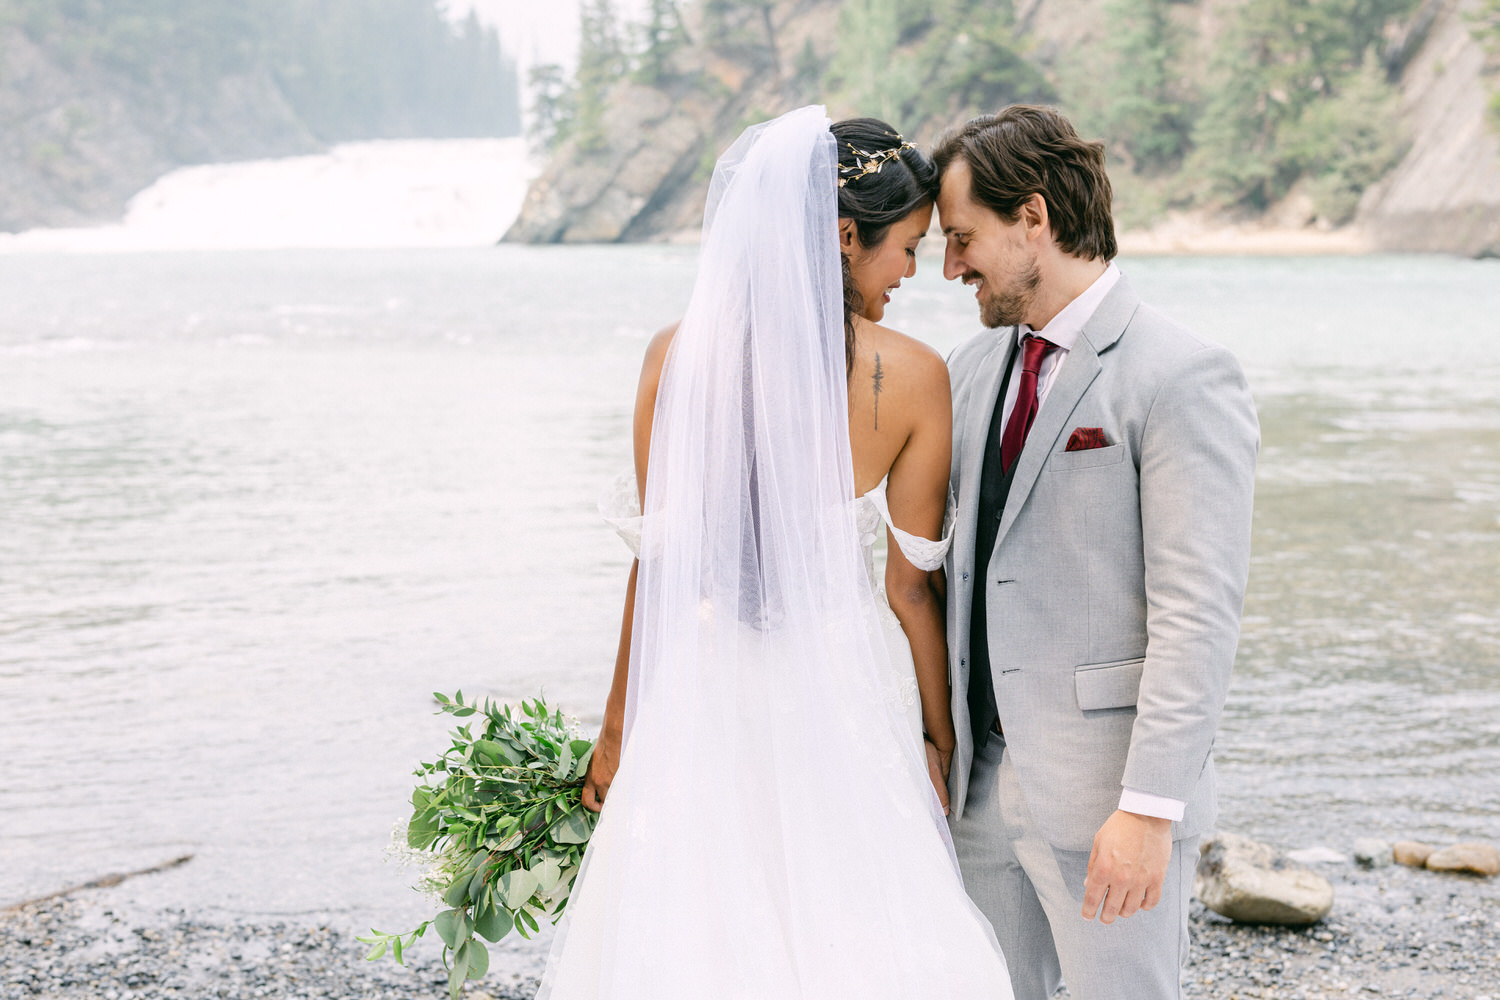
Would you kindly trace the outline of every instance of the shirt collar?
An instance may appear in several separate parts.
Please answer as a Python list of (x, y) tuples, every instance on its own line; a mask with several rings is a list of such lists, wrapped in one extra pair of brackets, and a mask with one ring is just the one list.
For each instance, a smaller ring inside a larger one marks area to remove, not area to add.
[(1083, 329), (1120, 276), (1120, 271), (1114, 262), (1110, 262), (1104, 272), (1084, 291), (1060, 311), (1040, 331), (1032, 331), (1028, 325), (1022, 324), (1017, 329), (1017, 344), (1023, 336), (1033, 333), (1069, 352), (1073, 349)]

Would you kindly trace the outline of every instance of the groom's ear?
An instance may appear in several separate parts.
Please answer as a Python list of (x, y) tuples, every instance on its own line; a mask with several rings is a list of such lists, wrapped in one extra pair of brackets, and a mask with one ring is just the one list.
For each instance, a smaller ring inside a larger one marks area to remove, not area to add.
[(856, 231), (855, 221), (850, 218), (839, 218), (839, 240), (841, 252), (847, 255), (854, 254), (859, 247)]
[(1048, 234), (1050, 231), (1048, 208), (1045, 198), (1039, 193), (1032, 193), (1019, 208), (1020, 219), (1024, 222), (1027, 236)]

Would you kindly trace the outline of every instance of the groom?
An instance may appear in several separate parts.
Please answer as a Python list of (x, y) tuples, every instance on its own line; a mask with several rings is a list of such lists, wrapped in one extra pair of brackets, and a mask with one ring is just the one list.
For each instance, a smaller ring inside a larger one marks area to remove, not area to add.
[(953, 487), (958, 498), (955, 537), (948, 565), (948, 626), (957, 746), (950, 774), (953, 836), (968, 890), (993, 924), (1005, 952), (1017, 1000), (1045, 1000), (1064, 979), (1076, 1000), (1139, 1000), (1180, 997), (1179, 974), (1187, 953), (1187, 913), (1199, 837), (1215, 819), (1213, 744), (1234, 657), (1248, 569), (1257, 418), (1245, 380), (1233, 355), (1145, 306), (1113, 262), (1116, 247), (1102, 143), (1085, 142), (1054, 108), (1015, 106), (971, 121), (943, 138), (933, 154), (942, 180), (938, 208), (946, 241), (945, 276), (973, 286), (986, 332), (959, 347), (949, 359), (954, 403)]

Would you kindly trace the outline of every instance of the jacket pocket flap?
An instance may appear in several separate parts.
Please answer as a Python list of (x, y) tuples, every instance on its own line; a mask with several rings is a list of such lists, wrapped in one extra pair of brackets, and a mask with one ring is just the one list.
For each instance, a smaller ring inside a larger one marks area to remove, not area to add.
[(1060, 472), (1118, 464), (1126, 458), (1126, 448), (1122, 442), (1104, 447), (1070, 452), (1057, 452), (1048, 456), (1044, 468), (1049, 471)]
[(1134, 706), (1137, 702), (1143, 668), (1144, 658), (1080, 666), (1075, 669), (1075, 689), (1080, 709), (1086, 711)]

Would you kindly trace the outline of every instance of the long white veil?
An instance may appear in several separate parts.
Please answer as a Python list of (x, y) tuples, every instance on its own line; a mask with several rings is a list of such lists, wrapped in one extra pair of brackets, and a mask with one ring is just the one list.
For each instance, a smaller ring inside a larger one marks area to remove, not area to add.
[(836, 200), (837, 156), (824, 109), (810, 106), (748, 130), (719, 161), (710, 189), (697, 283), (667, 359), (658, 395), (649, 463), (622, 762), (554, 948), (540, 998), (862, 998), (977, 995), (1008, 996), (1008, 982), (988, 926), (964, 896), (920, 741), (907, 723), (855, 525)]

